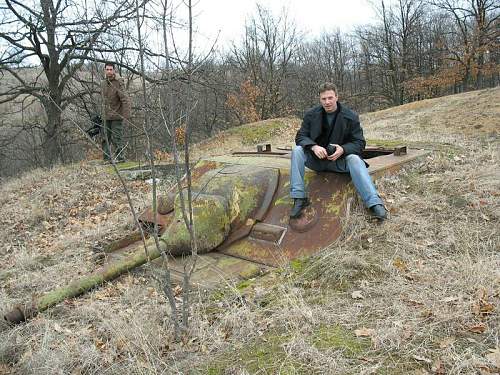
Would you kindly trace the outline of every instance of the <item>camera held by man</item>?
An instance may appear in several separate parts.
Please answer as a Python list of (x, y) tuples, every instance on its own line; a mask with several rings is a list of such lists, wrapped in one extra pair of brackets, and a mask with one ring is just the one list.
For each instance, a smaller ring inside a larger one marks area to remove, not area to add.
[(101, 116), (100, 116), (96, 114), (91, 117), (91, 121), (92, 125), (89, 129), (86, 130), (87, 135), (95, 140), (101, 133), (103, 124)]

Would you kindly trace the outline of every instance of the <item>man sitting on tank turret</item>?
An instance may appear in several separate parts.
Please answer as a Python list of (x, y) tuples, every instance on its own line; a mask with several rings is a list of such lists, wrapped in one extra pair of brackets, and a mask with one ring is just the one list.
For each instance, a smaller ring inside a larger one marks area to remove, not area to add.
[(305, 166), (316, 171), (324, 171), (350, 174), (354, 185), (364, 204), (376, 218), (383, 222), (387, 217), (387, 212), (368, 172), (366, 162), (360, 157), (366, 143), (357, 113), (338, 102), (338, 95), (336, 86), (331, 83), (325, 83), (319, 86), (319, 95), (320, 105), (314, 107), (306, 112), (301, 127), (297, 133), (295, 139), (296, 145), (292, 151), (290, 179), (290, 195), (294, 200), (294, 204), (290, 214), (290, 218), (298, 218), (303, 210), (310, 204), (305, 187), (304, 178)]

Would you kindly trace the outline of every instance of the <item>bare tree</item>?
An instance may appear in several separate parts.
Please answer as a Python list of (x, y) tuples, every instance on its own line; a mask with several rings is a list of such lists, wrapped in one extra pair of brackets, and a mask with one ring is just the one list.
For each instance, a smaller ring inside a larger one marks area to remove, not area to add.
[(490, 51), (496, 51), (499, 47), (500, 30), (499, 28), (500, 4), (494, 0), (434, 0), (430, 2), (438, 8), (444, 11), (452, 16), (456, 26), (455, 31), (456, 39), (448, 39), (446, 46), (448, 54), (448, 58), (456, 62), (461, 66), (463, 73), (463, 86), (466, 91), (474, 87), (474, 81), (476, 81), (476, 88), (482, 87), (485, 64), (488, 63)]
[(103, 54), (111, 50), (104, 44), (99, 44), (119, 23), (129, 19), (133, 13), (134, 5), (127, 0), (110, 1), (90, 9), (72, 1), (63, 1), (45, 0), (33, 1), (5, 0), (5, 5), (0, 9), (3, 22), (0, 28), (0, 41), (6, 48), (0, 59), (0, 71), (9, 79), (0, 92), (0, 103), (18, 100), (23, 100), (27, 95), (36, 98), (40, 103), (45, 113), (45, 124), (41, 127), (43, 152), (45, 165), (50, 165), (61, 159), (61, 142), (60, 131), (62, 127), (62, 112), (69, 105), (86, 94), (86, 90), (66, 91), (69, 84), (75, 77), (85, 62), (91, 58), (90, 51), (100, 50)]
[(295, 25), (288, 17), (287, 12), (283, 11), (281, 15), (277, 17), (261, 5), (257, 5), (257, 16), (253, 18), (246, 24), (244, 38), (241, 46), (232, 45), (232, 61), (245, 79), (249, 79), (260, 92), (258, 111), (261, 119), (279, 116), (284, 108), (284, 101), (287, 95), (283, 87), (285, 82), (289, 78), (291, 61), (298, 44), (298, 37)]

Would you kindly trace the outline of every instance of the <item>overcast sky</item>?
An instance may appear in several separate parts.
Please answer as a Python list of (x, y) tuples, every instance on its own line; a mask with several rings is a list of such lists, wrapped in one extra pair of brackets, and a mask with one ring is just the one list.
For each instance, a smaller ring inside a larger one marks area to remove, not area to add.
[[(289, 17), (294, 20), (299, 30), (306, 32), (311, 37), (317, 36), (324, 30), (330, 31), (339, 28), (344, 31), (352, 30), (353, 26), (374, 22), (375, 12), (367, 0), (261, 0), (260, 4), (267, 8), (272, 10), (273, 14), (279, 15), (284, 6), (288, 11)], [(194, 2), (195, 25), (200, 33), (212, 39), (220, 30), (219, 46), (227, 45), (229, 41), (238, 41), (244, 32), (245, 20), (256, 14), (256, 1), (252, 0), (199, 0)]]

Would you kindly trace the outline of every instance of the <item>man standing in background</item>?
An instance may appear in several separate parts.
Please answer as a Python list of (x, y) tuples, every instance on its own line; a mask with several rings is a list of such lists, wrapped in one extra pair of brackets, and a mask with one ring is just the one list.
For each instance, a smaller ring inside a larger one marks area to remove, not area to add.
[(124, 80), (117, 76), (115, 70), (115, 66), (111, 61), (105, 64), (105, 77), (102, 83), (101, 88), (102, 98), (104, 102), (104, 134), (102, 142), (103, 152), (103, 160), (110, 163), (113, 157), (116, 162), (121, 162), (125, 161), (123, 138), (123, 120), (128, 121), (130, 116), (131, 107), (129, 98), (125, 90)]

